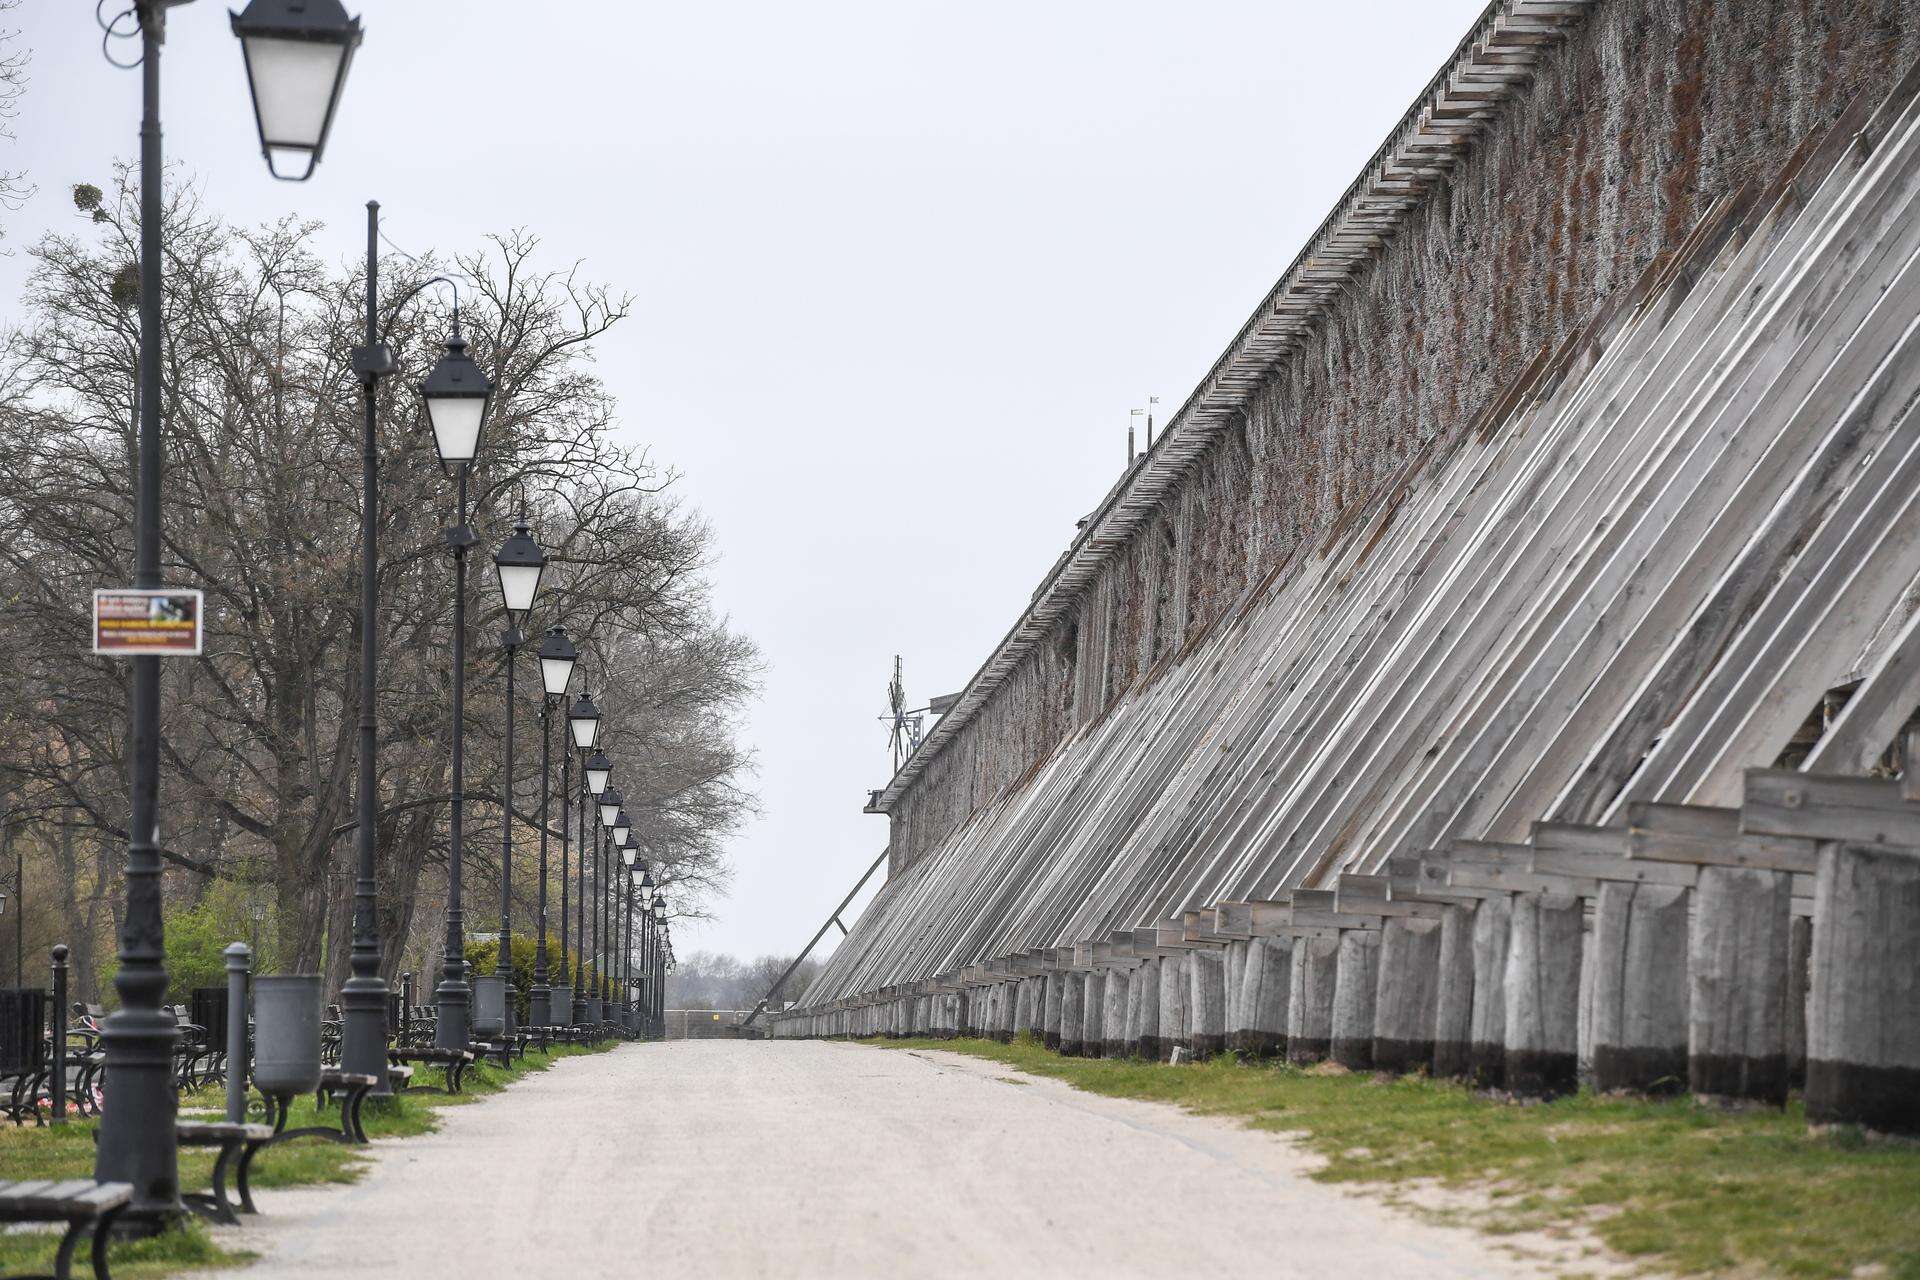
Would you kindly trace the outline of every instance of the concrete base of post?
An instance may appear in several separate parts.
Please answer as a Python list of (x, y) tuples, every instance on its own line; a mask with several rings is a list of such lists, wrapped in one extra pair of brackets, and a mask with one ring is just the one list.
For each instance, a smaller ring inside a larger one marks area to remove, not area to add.
[(1066, 974), (1055, 971), (1045, 975), (1040, 998), (1042, 1002), (1040, 1029), (1043, 1043), (1047, 1049), (1058, 1052), (1060, 1045), (1062, 1004)]
[(1311, 1064), (1325, 1059), (1330, 1051), (1339, 944), (1336, 938), (1310, 938), (1299, 941), (1294, 948), (1290, 990), (1287, 1061), (1297, 1064)]
[(1784, 1105), (1788, 1091), (1786, 1008), (1791, 906), (1789, 874), (1752, 868), (1703, 866), (1696, 887), (1689, 959), (1689, 1088), (1702, 1100)]
[(1171, 1046), (1162, 1046), (1160, 1002), (1162, 958), (1155, 957), (1133, 972), (1130, 987), (1129, 1026), (1129, 1053), (1150, 1060), (1160, 1060), (1169, 1053)]
[(1506, 1088), (1519, 1097), (1550, 1097), (1574, 1091), (1578, 1084), (1578, 1044), (1581, 958), (1583, 945), (1583, 904), (1579, 897), (1528, 893), (1513, 899), (1505, 983)]
[(1373, 1066), (1374, 1018), (1377, 998), (1381, 934), (1372, 928), (1343, 930), (1339, 943), (1331, 1026), (1331, 1056), (1335, 1062), (1352, 1070), (1367, 1070)]
[(1433, 1058), (1441, 924), (1437, 919), (1391, 918), (1383, 923), (1374, 1016), (1372, 1056), (1375, 1069), (1403, 1073), (1428, 1069)]
[(1191, 1032), (1190, 1049), (1195, 1059), (1204, 1060), (1218, 1056), (1226, 1049), (1226, 956), (1223, 950), (1210, 948), (1189, 953), (1189, 1003)]
[(1187, 975), (1186, 954), (1162, 958), (1159, 975), (1159, 1059), (1170, 1062), (1175, 1048), (1190, 1049), (1188, 1011), (1190, 981)]
[(1236, 1021), (1228, 1027), (1230, 1048), (1246, 1057), (1258, 1059), (1285, 1054), (1288, 1010), (1291, 983), (1292, 951), (1286, 940), (1276, 939), (1251, 939), (1245, 952), (1239, 997), (1234, 1004)]
[(1482, 900), (1475, 909), (1472, 939), (1473, 982), (1468, 1075), (1472, 1085), (1482, 1088), (1502, 1088), (1506, 1082), (1506, 1012), (1505, 989), (1512, 911), (1511, 896)]
[(1076, 1057), (1082, 1056), (1084, 1047), (1084, 975), (1077, 972), (1068, 972), (1059, 975), (1061, 983), (1058, 1047), (1063, 1056)]
[(1102, 1005), (1103, 1057), (1120, 1058), (1127, 1056), (1128, 1009), (1131, 998), (1131, 971), (1117, 968), (1105, 971), (1102, 989)]
[(1920, 1021), (1913, 1004), (1920, 987), (1920, 854), (1904, 849), (1832, 845), (1822, 851), (1817, 882), (1807, 1046), (1806, 1113), (1811, 1122), (1856, 1124), (1882, 1133), (1920, 1135)]
[(1614, 882), (1601, 885), (1593, 932), (1592, 1015), (1593, 1088), (1600, 1092), (1625, 1091), (1647, 1093), (1678, 1092), (1687, 1086), (1688, 989), (1686, 980), (1689, 892), (1686, 888)]
[(1106, 974), (1102, 971), (1092, 971), (1081, 975), (1082, 1007), (1082, 1055), (1095, 1058), (1105, 1056), (1104, 1016), (1104, 995)]
[(1466, 1077), (1470, 1066), (1474, 980), (1473, 944), (1474, 908), (1465, 904), (1444, 906), (1440, 921), (1439, 951), (1436, 966), (1435, 1010), (1433, 1031), (1434, 1047), (1431, 1065), (1434, 1078), (1443, 1079)]

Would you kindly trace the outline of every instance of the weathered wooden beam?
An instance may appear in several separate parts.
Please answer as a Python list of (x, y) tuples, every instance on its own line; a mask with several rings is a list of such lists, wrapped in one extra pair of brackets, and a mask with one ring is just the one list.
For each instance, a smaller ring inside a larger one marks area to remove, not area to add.
[(1744, 773), (1745, 788), (1740, 812), (1742, 830), (1759, 834), (1920, 849), (1920, 805), (1906, 800), (1900, 782), (1808, 774), (1792, 770), (1750, 769)]
[(1702, 866), (1710, 865), (1741, 866), (1810, 874), (1818, 867), (1818, 843), (1808, 839), (1764, 834), (1743, 830), (1740, 809), (1638, 802), (1628, 808), (1629, 858)]

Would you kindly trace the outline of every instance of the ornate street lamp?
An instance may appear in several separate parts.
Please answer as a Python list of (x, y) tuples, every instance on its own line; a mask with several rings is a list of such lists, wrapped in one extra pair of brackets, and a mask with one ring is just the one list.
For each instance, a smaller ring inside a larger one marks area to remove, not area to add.
[[(262, 151), (271, 173), (284, 180), (303, 181), (310, 176), (321, 159), (354, 52), (363, 37), (358, 18), (350, 18), (338, 0), (252, 0), (243, 13), (231, 15), (231, 29), (241, 42)], [(299, 173), (281, 173), (278, 157), (297, 164), (302, 156), (306, 165)]]
[(486, 1039), (511, 1034), (514, 1028), (512, 959), (511, 884), (514, 772), (514, 720), (516, 657), (524, 638), (516, 622), (532, 608), (546, 562), (545, 554), (531, 535), (524, 513), (494, 559), (508, 625), (501, 639), (506, 658), (506, 703), (502, 805), (502, 841), (500, 895), (500, 930), (495, 973), (475, 980), (476, 1007), (485, 1014), (484, 1023), (476, 1017), (475, 1034)]
[[(589, 821), (585, 772), (583, 767), (579, 805), (579, 882), (577, 930), (574, 972), (572, 1024), (579, 1025), (587, 1014), (585, 978), (585, 954), (588, 948), (586, 908), (588, 849), (589, 839), (597, 852), (597, 831)], [(573, 747), (584, 756), (597, 745), (601, 714), (584, 689), (566, 714)]]
[(532, 536), (524, 515), (494, 557), (504, 607), (509, 615), (523, 617), (531, 609), (542, 579), (547, 560), (543, 550)]
[(465, 972), (462, 886), (464, 807), (464, 686), (466, 647), (466, 587), (468, 550), (479, 540), (469, 524), (469, 476), (493, 387), (468, 353), (460, 335), (456, 295), (452, 334), (445, 343), (445, 353), (419, 388), (442, 464), (458, 466), (458, 525), (445, 535), (455, 560), (454, 647), (451, 696), (453, 729), (448, 904), (442, 980), (436, 989), (437, 1018), (435, 1044), (439, 1049), (466, 1050), (470, 1041), (471, 992)]
[(613, 767), (611, 760), (601, 751), (596, 750), (595, 754), (585, 762), (585, 775), (589, 792), (597, 796), (607, 791)]
[[(578, 655), (562, 626), (550, 627), (538, 651), (543, 687), (541, 714), (542, 738), (539, 872), (537, 909), (538, 921), (533, 984), (530, 991), (530, 1019), (533, 1026), (542, 1028), (554, 1025), (548, 969), (548, 923), (547, 912), (549, 805), (551, 790), (551, 710), (557, 700), (562, 707)], [(563, 958), (566, 938), (565, 859), (563, 844), (562, 870), (563, 902), (562, 906)], [(563, 824), (567, 806), (567, 794), (563, 786), (562, 803)], [(570, 760), (570, 753), (563, 753), (564, 758)]]
[(468, 353), (459, 326), (457, 296), (452, 317), (452, 332), (444, 345), (444, 353), (420, 388), (435, 441), (436, 450), (443, 464), (465, 467), (476, 458), (481, 429), (494, 387)]
[[(150, 654), (133, 657), (129, 708), (129, 836), (115, 984), (122, 1005), (100, 1032), (105, 1058), (103, 1117), (97, 1134), (95, 1177), (133, 1185), (132, 1216), (170, 1215), (180, 1210), (172, 1064), (179, 1024), (160, 1007), (166, 991), (161, 883), (163, 866), (157, 838), (161, 704), (160, 657)], [(138, 405), (134, 526), (134, 588), (161, 589), (162, 430), (162, 353), (164, 162), (160, 113), (162, 57), (169, 0), (134, 0), (128, 11), (141, 43), (140, 59), (113, 64), (141, 70)], [(335, 43), (350, 49), (360, 38), (359, 25), (319, 3), (268, 21), (292, 0), (254, 0), (233, 25), (242, 37), (260, 130), (278, 130), (281, 110), (297, 120), (308, 109), (317, 81), (300, 66), (275, 56), (274, 39), (307, 39), (318, 43), (332, 30)], [(324, 91), (330, 121), (344, 76), (344, 60)], [(108, 23), (105, 49), (136, 32)], [(247, 45), (249, 21), (258, 19), (259, 59)]]
[(601, 825), (610, 829), (621, 811), (622, 797), (619, 791), (609, 786), (599, 792), (597, 801), (598, 815)]

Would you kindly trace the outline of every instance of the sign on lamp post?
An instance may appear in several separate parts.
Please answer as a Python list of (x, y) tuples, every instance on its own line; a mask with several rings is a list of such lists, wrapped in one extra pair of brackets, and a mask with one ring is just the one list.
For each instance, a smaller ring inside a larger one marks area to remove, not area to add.
[(94, 654), (113, 656), (196, 656), (202, 653), (203, 592), (197, 589), (173, 590), (97, 589), (94, 593)]

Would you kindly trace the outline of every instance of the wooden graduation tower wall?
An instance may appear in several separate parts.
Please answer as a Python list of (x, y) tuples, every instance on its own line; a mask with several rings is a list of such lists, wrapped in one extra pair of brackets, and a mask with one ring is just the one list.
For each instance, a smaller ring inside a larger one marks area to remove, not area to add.
[(774, 1019), (776, 1035), (1033, 1032), (1067, 1052), (1249, 1051), (1456, 1074), (1530, 1094), (1592, 1084), (1775, 1100), (1804, 1080), (1810, 1115), (1920, 1128), (1920, 1013), (1898, 1002), (1920, 979), (1920, 824), (1901, 737), (1920, 700), (1920, 104), (1920, 0), (1502, 0), (1487, 11), (1156, 442), (1115, 486), (955, 705), (869, 807), (891, 818), (890, 879), (797, 1006)]

